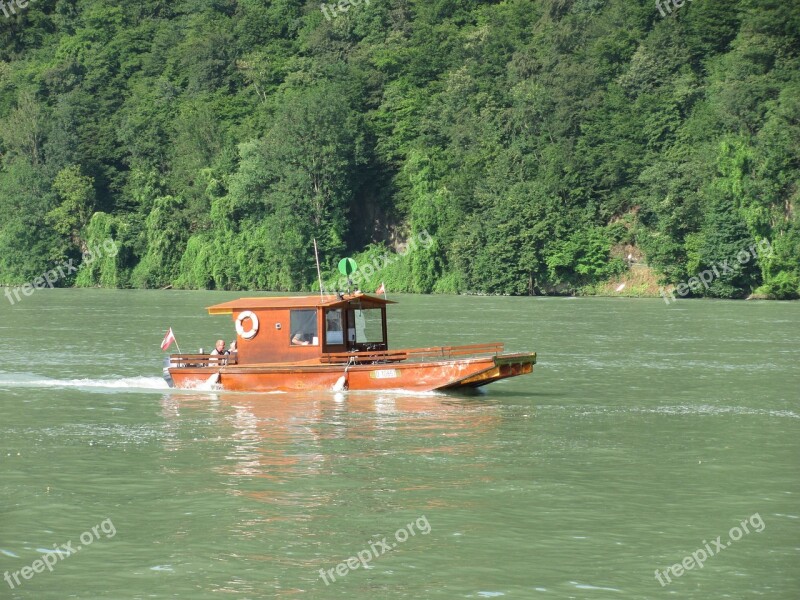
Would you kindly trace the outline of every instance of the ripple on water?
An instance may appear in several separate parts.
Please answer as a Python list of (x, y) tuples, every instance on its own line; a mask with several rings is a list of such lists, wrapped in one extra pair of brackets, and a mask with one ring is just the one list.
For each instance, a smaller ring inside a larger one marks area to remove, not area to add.
[(621, 592), (622, 590), (616, 588), (597, 586), (592, 585), (588, 584), (582, 584), (571, 580), (570, 584), (576, 587), (577, 589), (588, 590), (606, 591)]
[(691, 406), (685, 405), (678, 405), (674, 406), (662, 406), (650, 408), (642, 407), (629, 407), (601, 406), (577, 410), (574, 414), (578, 416), (588, 416), (622, 414), (651, 414), (689, 416), (699, 415), (704, 416), (710, 416), (730, 414), (738, 415), (766, 416), (770, 417), (799, 419), (800, 414), (790, 410), (783, 410), (763, 409), (739, 406), (724, 406), (702, 405)]

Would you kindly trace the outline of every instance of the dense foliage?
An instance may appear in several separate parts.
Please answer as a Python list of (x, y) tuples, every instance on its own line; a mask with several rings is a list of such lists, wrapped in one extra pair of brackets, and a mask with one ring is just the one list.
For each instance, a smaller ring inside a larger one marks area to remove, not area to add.
[(652, 0), (365, 0), (327, 19), (317, 4), (297, 0), (37, 0), (0, 23), (0, 285), (32, 281), (57, 263), (113, 238), (119, 251), (58, 282), (62, 285), (298, 290), (316, 285), (312, 240), (316, 237), (327, 274), (342, 256), (361, 253), (368, 261), (425, 232), (434, 243), (409, 250), (368, 283), (385, 280), (390, 291), (526, 294), (571, 292), (625, 277), (630, 255), (650, 266), (661, 282), (677, 284), (765, 238), (774, 250), (695, 293), (738, 298), (754, 291), (777, 298), (797, 298), (800, 287), (800, 3), (783, 0), (694, 0), (662, 17)]

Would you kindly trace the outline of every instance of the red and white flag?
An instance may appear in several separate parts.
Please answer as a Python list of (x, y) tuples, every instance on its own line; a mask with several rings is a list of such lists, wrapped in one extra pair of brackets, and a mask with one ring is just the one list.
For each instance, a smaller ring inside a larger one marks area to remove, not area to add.
[(167, 350), (171, 344), (176, 342), (176, 339), (172, 330), (170, 326), (170, 328), (163, 339), (161, 346), (162, 351)]
[(385, 287), (383, 281), (375, 293), (378, 294), (384, 294), (385, 296)]

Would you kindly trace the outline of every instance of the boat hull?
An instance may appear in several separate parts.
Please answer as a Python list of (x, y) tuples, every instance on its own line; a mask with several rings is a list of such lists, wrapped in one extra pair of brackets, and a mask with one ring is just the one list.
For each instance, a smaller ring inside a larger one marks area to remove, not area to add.
[(345, 365), (339, 364), (273, 364), (170, 368), (168, 372), (174, 386), (180, 388), (196, 388), (212, 382), (224, 390), (239, 391), (304, 391), (346, 389), (353, 390), (377, 390), (398, 389), (416, 391), (451, 390), (479, 387), (505, 378), (531, 373), (537, 357), (533, 354), (502, 354), (493, 356), (448, 360)]

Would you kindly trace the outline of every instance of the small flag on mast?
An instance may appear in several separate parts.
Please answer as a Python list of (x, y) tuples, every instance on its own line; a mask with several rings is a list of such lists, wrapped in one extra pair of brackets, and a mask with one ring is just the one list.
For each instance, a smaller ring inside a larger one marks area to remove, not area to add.
[(176, 343), (176, 339), (172, 330), (170, 327), (163, 340), (161, 346), (162, 351), (167, 350), (172, 343)]
[(384, 283), (382, 281), (381, 284), (375, 293), (378, 294), (384, 294), (384, 296), (386, 295)]

